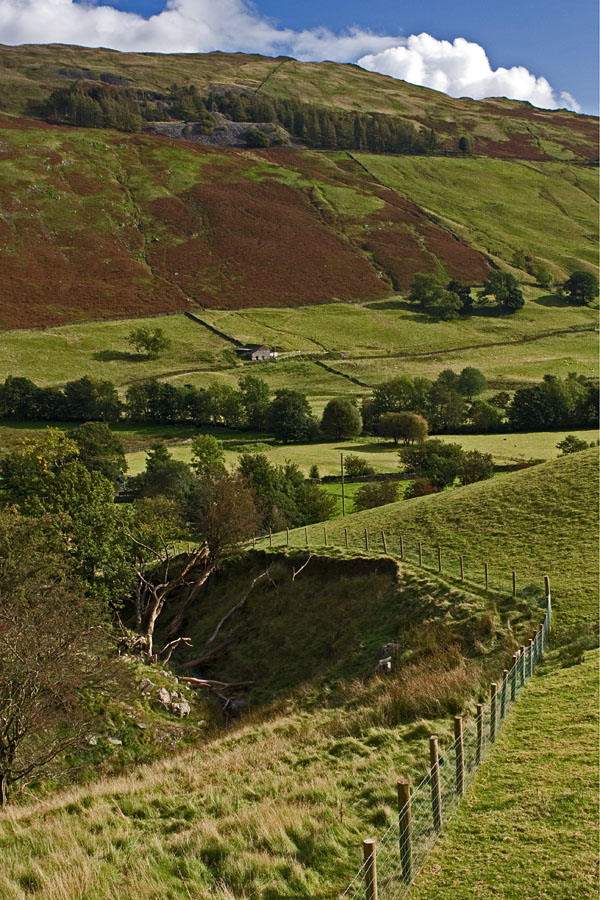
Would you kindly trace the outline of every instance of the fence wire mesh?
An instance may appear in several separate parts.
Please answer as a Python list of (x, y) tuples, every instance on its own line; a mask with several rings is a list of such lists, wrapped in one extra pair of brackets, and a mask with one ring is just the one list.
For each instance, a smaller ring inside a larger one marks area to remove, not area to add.
[(250, 545), (258, 547), (287, 548), (307, 550), (343, 549), (387, 555), (415, 566), (505, 595), (528, 597), (533, 587), (523, 582), (518, 573), (494, 567), (493, 561), (478, 560), (460, 555), (443, 547), (425, 543), (412, 536), (380, 531), (348, 528), (341, 532), (333, 521), (330, 526), (313, 526), (281, 532), (253, 539)]
[(513, 665), (491, 688), (491, 696), (487, 703), (478, 705), (475, 718), (465, 725), (460, 717), (455, 723), (455, 741), (441, 753), (437, 754), (437, 740), (433, 737), (434, 746), (431, 769), (398, 811), (398, 817), (377, 841), (365, 842), (365, 861), (339, 900), (401, 900), (407, 896), (411, 884), (424, 865), (431, 850), (457, 809), (463, 796), (498, 737), (510, 712), (533, 673), (547, 643), (551, 618), (550, 594), (544, 621), (534, 638), (513, 656)]

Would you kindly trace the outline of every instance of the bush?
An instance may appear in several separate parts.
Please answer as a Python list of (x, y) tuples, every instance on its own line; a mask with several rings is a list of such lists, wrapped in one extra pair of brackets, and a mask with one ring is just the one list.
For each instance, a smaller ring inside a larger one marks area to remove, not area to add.
[(362, 510), (385, 505), (389, 503), (396, 502), (398, 498), (398, 487), (396, 482), (389, 480), (378, 482), (365, 484), (357, 491), (354, 500), (354, 506), (356, 510)]
[(433, 485), (431, 481), (427, 478), (417, 478), (412, 483), (405, 493), (405, 499), (411, 499), (432, 494), (439, 492), (439, 489)]
[(248, 130), (246, 134), (246, 143), (248, 148), (266, 148), (270, 146), (270, 139), (265, 133), (253, 127)]
[(344, 467), (346, 474), (350, 477), (356, 477), (367, 476), (375, 474), (375, 469), (362, 458), (356, 455), (349, 454), (344, 460)]

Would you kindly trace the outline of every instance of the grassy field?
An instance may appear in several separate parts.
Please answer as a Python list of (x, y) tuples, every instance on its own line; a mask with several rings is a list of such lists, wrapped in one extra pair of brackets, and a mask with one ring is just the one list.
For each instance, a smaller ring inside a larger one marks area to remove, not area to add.
[(305, 352), (338, 351), (356, 356), (422, 353), (496, 342), (512, 342), (543, 333), (576, 327), (596, 327), (598, 319), (597, 311), (584, 307), (570, 306), (543, 292), (531, 288), (526, 291), (527, 304), (514, 315), (503, 317), (493, 316), (485, 308), (473, 316), (448, 322), (430, 321), (399, 297), (359, 304), (333, 303), (293, 309), (256, 309), (240, 311), (203, 310), (200, 317), (225, 333), (243, 342), (266, 343), (280, 350), (296, 350)]
[[(417, 779), (426, 771), (428, 735), (433, 731), (449, 741), (451, 726), (445, 712), (455, 704), (468, 703), (486, 668), (500, 666), (513, 639), (494, 609), (491, 599), (461, 592), (424, 575), (398, 571), (391, 561), (313, 559), (302, 575), (292, 581), (292, 560), (278, 560), (241, 612), (234, 627), (237, 637), (210, 670), (228, 679), (243, 680), (251, 670), (257, 683), (249, 688), (247, 721), (203, 743), (198, 749), (116, 779), (106, 780), (0, 812), (0, 840), (3, 851), (0, 890), (3, 900), (20, 900), (32, 896), (52, 900), (107, 900), (116, 896), (123, 900), (209, 900), (258, 900), (300, 896), (334, 900), (342, 891), (360, 860), (360, 842), (366, 831), (380, 831), (395, 815), (395, 780), (400, 772)], [(214, 579), (188, 625), (195, 648), (201, 648), (223, 614), (266, 561), (261, 553), (229, 564), (226, 578)], [(405, 678), (366, 680), (381, 643), (398, 639), (411, 661)], [(430, 662), (432, 629), (453, 646), (433, 669)], [(534, 610), (524, 604), (516, 631), (528, 627)]]
[(480, 900), (568, 900), (594, 900), (598, 895), (598, 868), (592, 852), (598, 843), (598, 765), (598, 651), (586, 653), (585, 663), (564, 669), (550, 668), (544, 675), (534, 677), (514, 709), (498, 741), (424, 869), (410, 893), (411, 900), (470, 900), (476, 896)]
[[(509, 262), (515, 251), (521, 251), (555, 264), (557, 274), (584, 266), (595, 267), (598, 260), (593, 245), (598, 233), (597, 180), (593, 170), (560, 163), (534, 163), (525, 161), (444, 159), (436, 160), (375, 156), (358, 154), (357, 158), (384, 184), (410, 197), (413, 201), (437, 216), (460, 235), (468, 235), (473, 246)], [(570, 217), (569, 225), (563, 216), (567, 209)]]
[[(379, 535), (385, 529), (390, 547), (397, 552), (400, 533), (414, 560), (416, 543), (421, 539), (427, 546), (427, 564), (435, 566), (435, 547), (442, 546), (447, 568), (456, 572), (458, 555), (463, 555), (467, 574), (476, 572), (478, 582), (482, 580), (484, 560), (490, 564), (492, 582), (510, 590), (510, 572), (517, 570), (519, 586), (532, 585), (541, 593), (543, 574), (551, 577), (555, 610), (555, 627), (560, 632), (596, 619), (598, 604), (598, 558), (596, 550), (598, 523), (597, 448), (490, 480), (446, 491), (440, 494), (397, 503), (334, 520), (328, 526), (329, 544), (343, 546), (344, 528), (348, 528), (352, 545), (364, 548), (364, 530), (368, 529), (380, 548)], [(308, 529), (311, 546), (323, 546), (323, 527), (314, 525)], [(291, 533), (292, 544), (304, 544), (304, 530)]]
[[(216, 369), (232, 362), (223, 356), (226, 350), (232, 351), (232, 345), (182, 315), (88, 323), (33, 331), (16, 331), (0, 334), (0, 380), (10, 375), (29, 377), (42, 386), (61, 384), (84, 376), (109, 380), (118, 385), (132, 380), (160, 375), (170, 371), (180, 371), (190, 368)], [(133, 329), (142, 326), (153, 329), (160, 327), (171, 342), (171, 347), (156, 359), (149, 359), (135, 351), (127, 342), (127, 337)]]
[[(307, 477), (312, 464), (317, 464), (321, 475), (335, 475), (340, 473), (340, 454), (357, 454), (372, 466), (377, 473), (399, 471), (398, 447), (389, 442), (375, 438), (358, 438), (351, 441), (285, 445), (275, 444), (270, 436), (250, 435), (244, 432), (228, 432), (223, 429), (207, 429), (223, 441), (227, 465), (234, 466), (241, 452), (251, 452), (257, 449), (266, 454), (271, 462), (281, 464), (288, 460), (297, 464)], [(534, 458), (547, 460), (555, 458), (561, 454), (555, 445), (571, 432), (588, 441), (597, 439), (594, 429), (570, 432), (544, 432), (517, 434), (477, 435), (443, 435), (439, 438), (445, 441), (458, 443), (466, 450), (476, 449), (492, 454), (497, 463), (501, 464)], [(143, 450), (128, 453), (129, 472), (136, 475), (145, 466), (145, 454)], [(191, 449), (188, 443), (172, 446), (171, 451), (175, 458), (187, 462), (191, 461)], [(0, 427), (0, 448), (5, 439), (3, 435), (8, 434), (11, 429)], [(173, 438), (187, 438), (179, 428), (173, 432)], [(157, 433), (165, 436), (170, 433), (168, 428), (157, 428)], [(120, 433), (135, 435), (135, 431), (129, 432), (125, 431)], [(197, 431), (187, 432), (189, 438)], [(142, 431), (140, 444), (145, 439)]]

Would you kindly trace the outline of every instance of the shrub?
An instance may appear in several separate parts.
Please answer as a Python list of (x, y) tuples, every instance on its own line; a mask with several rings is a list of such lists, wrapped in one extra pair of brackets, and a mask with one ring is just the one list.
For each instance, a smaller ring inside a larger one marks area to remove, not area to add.
[(357, 491), (354, 500), (354, 506), (356, 510), (360, 510), (372, 508), (385, 505), (389, 503), (396, 502), (398, 498), (398, 487), (396, 482), (388, 479), (380, 482), (365, 484)]
[(375, 474), (374, 468), (363, 459), (357, 455), (348, 454), (344, 460), (344, 467), (346, 474), (350, 477), (354, 477), (367, 476)]

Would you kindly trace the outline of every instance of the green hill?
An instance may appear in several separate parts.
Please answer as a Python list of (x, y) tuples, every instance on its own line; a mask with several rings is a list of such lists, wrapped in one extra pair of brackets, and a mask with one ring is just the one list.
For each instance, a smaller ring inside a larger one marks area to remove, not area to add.
[[(463, 555), (467, 573), (477, 573), (477, 580), (482, 581), (484, 561), (488, 561), (493, 578), (502, 577), (506, 588), (510, 585), (510, 571), (516, 569), (520, 586), (532, 584), (540, 589), (543, 574), (551, 577), (556, 630), (561, 632), (595, 620), (597, 612), (598, 559), (596, 549), (598, 527), (597, 478), (598, 450), (589, 450), (524, 470), (434, 495), (397, 503), (334, 520), (327, 525), (330, 545), (344, 546), (344, 528), (349, 530), (351, 544), (364, 547), (364, 530), (368, 528), (380, 548), (380, 532), (384, 530), (392, 547), (397, 551), (401, 533), (413, 560), (419, 539), (428, 546), (428, 563), (435, 565), (434, 547), (441, 545), (447, 563), (455, 573), (457, 556)], [(322, 526), (310, 526), (308, 532), (311, 545), (323, 545)], [(298, 530), (291, 535), (291, 543), (304, 544), (304, 530)], [(281, 544), (286, 537), (278, 535), (274, 543)]]
[[(298, 306), (329, 301), (375, 300), (406, 288), (419, 270), (481, 284), (493, 265), (522, 265), (525, 255), (542, 262), (560, 279), (575, 268), (593, 268), (596, 260), (597, 216), (596, 188), (588, 162), (595, 154), (595, 119), (508, 101), (460, 101), (347, 65), (309, 64), (238, 54), (172, 55), (124, 53), (51, 46), (0, 48), (0, 250), (4, 278), (0, 295), (0, 327), (6, 329), (38, 327), (87, 319), (150, 315), (200, 306), (221, 309)], [(420, 131), (434, 128), (440, 149), (428, 157), (390, 157), (333, 150), (305, 150), (298, 144), (255, 150), (206, 145), (156, 135), (54, 125), (40, 120), (40, 103), (55, 89), (75, 82), (109, 91), (143, 91), (160, 97), (175, 82), (193, 84), (201, 94), (233, 88), (274, 98), (308, 101), (329, 109), (393, 115)], [(463, 131), (468, 132), (476, 157), (446, 158)]]

